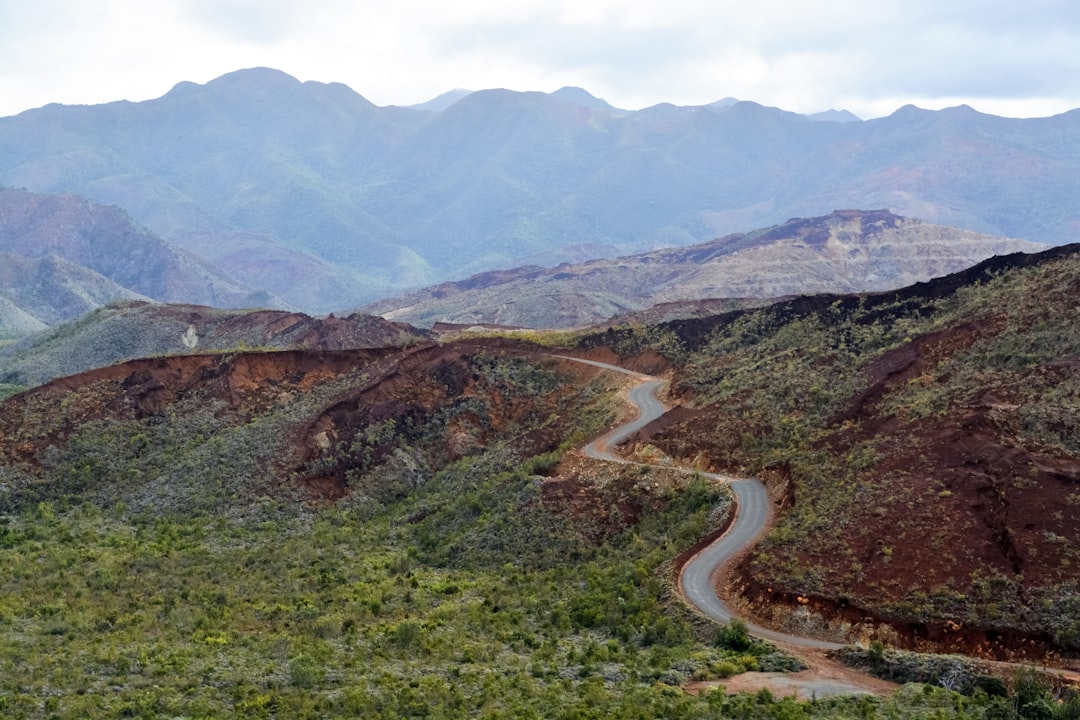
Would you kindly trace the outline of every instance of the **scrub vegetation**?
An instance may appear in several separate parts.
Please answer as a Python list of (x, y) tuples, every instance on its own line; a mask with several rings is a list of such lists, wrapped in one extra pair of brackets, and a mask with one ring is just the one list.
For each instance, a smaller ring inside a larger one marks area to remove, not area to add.
[[(304, 357), (288, 353), (162, 359), (85, 377), (80, 388), (44, 386), (5, 404), (4, 463), (0, 470), (0, 709), (3, 717), (574, 717), (583, 712), (633, 716), (685, 713), (708, 706), (678, 689), (689, 678), (707, 679), (758, 668), (783, 669), (794, 662), (763, 644), (726, 641), (674, 600), (668, 562), (698, 539), (730, 502), (724, 490), (690, 479), (664, 487), (642, 481), (619, 492), (646, 495), (633, 522), (619, 523), (600, 541), (584, 534), (570, 514), (551, 511), (543, 500), (543, 483), (565, 452), (611, 419), (612, 388), (594, 373), (571, 377), (542, 362), (480, 349), (462, 355), (436, 348), (339, 357), (340, 374), (325, 378), (326, 360), (303, 373)], [(35, 424), (20, 421), (55, 403), (57, 391), (66, 399), (60, 414)], [(168, 403), (146, 390), (169, 378), (175, 383)], [(403, 388), (398, 370), (411, 361), (418, 382)], [(324, 441), (311, 447), (302, 439), (313, 433)], [(326, 481), (339, 476), (345, 486), (327, 489)]]
[[(700, 478), (570, 458), (567, 453), (615, 420), (615, 380), (593, 368), (554, 359), (520, 343), (496, 339), (363, 351), (225, 353), (134, 361), (44, 385), (4, 400), (0, 414), (0, 715), (5, 718), (219, 717), (852, 718), (1075, 718), (1076, 695), (1026, 675), (998, 684), (949, 662), (898, 659), (876, 644), (848, 661), (908, 683), (890, 697), (793, 698), (683, 689), (687, 681), (719, 679), (750, 670), (795, 670), (799, 662), (749, 637), (738, 623), (720, 629), (691, 613), (674, 593), (672, 561), (714, 529), (730, 509), (730, 494)], [(834, 598), (928, 627), (937, 620), (1051, 634), (1057, 648), (1071, 648), (1074, 531), (1052, 514), (1070, 501), (1053, 488), (1072, 488), (1074, 373), (1066, 372), (1080, 349), (1072, 330), (1078, 260), (1066, 252), (1037, 266), (984, 268), (950, 288), (869, 297), (816, 298), (715, 318), (577, 337), (579, 348), (622, 354), (629, 363), (675, 366), (675, 392), (692, 416), (649, 439), (669, 454), (765, 475), (784, 502), (776, 530), (750, 559), (744, 576), (776, 583), (769, 604), (801, 592), (819, 603)], [(960, 552), (949, 527), (980, 547), (961, 503), (982, 496), (931, 441), (967, 442), (978, 428), (983, 473), (1017, 513), (1027, 495), (1061, 503), (1030, 531), (1023, 515), (995, 516), (991, 549), (1006, 532), (1023, 571), (994, 555), (929, 571), (930, 589), (900, 573), (908, 564)], [(890, 572), (909, 584), (895, 590), (878, 579)]]
[(763, 477), (783, 505), (776, 526), (741, 570), (753, 600), (767, 616), (778, 604), (798, 608), (797, 598), (813, 600), (797, 614), (815, 611), (839, 621), (833, 628), (853, 630), (854, 615), (888, 621), (890, 627), (863, 627), (890, 642), (1010, 657), (1027, 646), (1070, 653), (1080, 652), (1080, 535), (1071, 511), (1080, 497), (1080, 441), (1075, 420), (1080, 410), (1080, 332), (1080, 255), (1074, 245), (1037, 255), (997, 257), (968, 271), (895, 292), (860, 296), (811, 296), (749, 311), (647, 327), (608, 330), (579, 340), (583, 347), (607, 346), (628, 359), (658, 352), (672, 368), (673, 394), (693, 410), (648, 439), (674, 457), (707, 459), (718, 469)]

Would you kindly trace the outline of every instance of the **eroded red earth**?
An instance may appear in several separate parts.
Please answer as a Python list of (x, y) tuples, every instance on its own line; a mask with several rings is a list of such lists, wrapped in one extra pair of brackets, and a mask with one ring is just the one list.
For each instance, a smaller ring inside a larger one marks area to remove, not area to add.
[[(866, 369), (867, 384), (828, 425), (831, 429), (819, 447), (841, 458), (871, 439), (876, 455), (868, 480), (854, 491), (859, 495), (843, 525), (828, 529), (835, 541), (819, 551), (803, 547), (783, 546), (796, 564), (813, 566), (823, 572), (823, 594), (802, 593), (755, 564), (752, 553), (733, 572), (727, 594), (743, 598), (743, 608), (768, 624), (783, 626), (793, 614), (812, 612), (834, 628), (844, 624), (854, 629), (851, 639), (881, 637), (896, 645), (922, 650), (947, 651), (1007, 659), (1042, 659), (1061, 650), (1051, 636), (1022, 629), (992, 629), (938, 612), (922, 621), (898, 620), (898, 616), (920, 612), (909, 605), (912, 597), (951, 593), (962, 597), (974, 592), (971, 579), (982, 577), (984, 593), (1001, 593), (1001, 603), (1030, 601), (1022, 587), (1050, 587), (1075, 577), (1073, 550), (1080, 546), (1080, 528), (1074, 521), (1080, 506), (1080, 459), (1023, 437), (1019, 409), (1030, 394), (1052, 386), (1065, 374), (1077, 372), (1080, 362), (1068, 359), (1031, 370), (1022, 382), (984, 388), (958, 411), (915, 417), (888, 404), (889, 398), (909, 384), (947, 382), (939, 373), (944, 361), (997, 330), (992, 322), (962, 324), (921, 337), (880, 357)], [(722, 406), (674, 413), (645, 428), (638, 436), (678, 456), (697, 451), (710, 459), (713, 469), (738, 474), (743, 468), (726, 465), (741, 432), (768, 432), (769, 428), (741, 426)], [(765, 475), (781, 512), (795, 504), (803, 488), (798, 477), (779, 466)], [(1023, 577), (1019, 598), (1001, 579)]]

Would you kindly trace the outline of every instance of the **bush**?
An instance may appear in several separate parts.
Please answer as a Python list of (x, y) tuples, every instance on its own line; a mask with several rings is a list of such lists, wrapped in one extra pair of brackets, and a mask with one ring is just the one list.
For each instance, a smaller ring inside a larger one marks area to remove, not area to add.
[(753, 642), (745, 622), (734, 617), (728, 624), (717, 628), (716, 633), (715, 644), (721, 647), (737, 652), (743, 652), (747, 650), (752, 646)]

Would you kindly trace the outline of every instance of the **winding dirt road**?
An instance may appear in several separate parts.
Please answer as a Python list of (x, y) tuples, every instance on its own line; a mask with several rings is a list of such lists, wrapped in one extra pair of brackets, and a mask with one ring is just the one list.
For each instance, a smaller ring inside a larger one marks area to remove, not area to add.
[[(681, 570), (679, 584), (685, 598), (703, 614), (720, 623), (730, 622), (734, 616), (730, 608), (716, 592), (716, 576), (729, 561), (752, 546), (768, 527), (771, 519), (771, 502), (764, 486), (756, 479), (739, 479), (717, 474), (687, 470), (728, 484), (734, 493), (736, 501), (736, 517), (726, 532), (688, 561)], [(634, 419), (618, 426), (585, 446), (582, 453), (591, 458), (623, 463), (628, 462), (614, 453), (613, 449), (669, 409), (656, 395), (667, 381), (602, 362), (562, 356), (555, 356), (631, 376), (638, 382), (629, 389), (627, 398), (638, 414)], [(789, 646), (820, 650), (839, 649), (841, 644), (774, 631), (744, 620), (750, 633), (758, 637)]]
[[(743, 620), (751, 634), (782, 646), (808, 664), (811, 669), (797, 673), (746, 672), (724, 680), (691, 683), (686, 689), (691, 693), (722, 684), (729, 692), (755, 692), (764, 688), (778, 695), (793, 695), (805, 699), (835, 695), (860, 694), (887, 694), (896, 689), (897, 685), (855, 671), (827, 658), (824, 651), (841, 647), (835, 643), (775, 631)], [(729, 623), (734, 616), (730, 608), (717, 594), (718, 576), (734, 557), (752, 546), (768, 527), (771, 519), (771, 502), (763, 485), (755, 479), (739, 479), (717, 474), (686, 470), (729, 484), (736, 497), (736, 517), (725, 533), (690, 559), (682, 568), (679, 579), (679, 589), (685, 599), (702, 614), (720, 623)], [(656, 395), (665, 384), (665, 380), (602, 362), (565, 356), (554, 356), (631, 376), (635, 382), (626, 395), (637, 413), (635, 418), (614, 428), (585, 446), (582, 451), (588, 458), (630, 464), (612, 450), (646, 425), (661, 416), (668, 408)]]
[[(752, 547), (771, 524), (772, 506), (764, 485), (756, 479), (738, 478), (688, 469), (684, 472), (698, 474), (729, 484), (736, 498), (736, 516), (726, 532), (687, 561), (679, 574), (679, 589), (685, 599), (702, 614), (720, 623), (730, 622), (736, 616), (716, 591), (721, 572), (736, 556)], [(859, 693), (888, 694), (896, 685), (855, 671), (827, 658), (824, 651), (841, 648), (841, 644), (775, 631), (742, 619), (751, 634), (782, 646), (811, 665), (811, 669), (800, 673), (744, 673), (728, 680), (692, 683), (691, 691), (717, 684), (725, 684), (729, 691), (755, 691), (763, 687), (780, 694), (794, 693), (803, 698), (828, 695)], [(665, 384), (665, 380), (602, 362), (560, 355), (554, 356), (631, 376), (636, 381), (626, 395), (637, 413), (634, 419), (619, 425), (584, 447), (582, 451), (588, 458), (637, 465), (615, 454), (612, 450), (669, 409), (656, 395)], [(1076, 682), (1076, 677), (1067, 673), (1060, 676)], [(1057, 669), (1041, 668), (1058, 673)]]

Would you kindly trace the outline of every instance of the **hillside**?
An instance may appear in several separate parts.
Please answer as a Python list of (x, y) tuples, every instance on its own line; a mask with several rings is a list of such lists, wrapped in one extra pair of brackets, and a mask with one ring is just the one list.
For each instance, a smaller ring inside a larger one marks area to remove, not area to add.
[(16, 328), (34, 329), (34, 323), (7, 321), (7, 317), (28, 316), (37, 321), (37, 328), (66, 321), (111, 301), (146, 298), (167, 302), (185, 302), (232, 307), (259, 307), (281, 305), (272, 296), (247, 289), (199, 258), (174, 247), (134, 223), (124, 210), (94, 203), (70, 194), (44, 195), (17, 189), (0, 188), (0, 294), (9, 310), (0, 310), (0, 327), (9, 325), (13, 336)]
[[(142, 358), (58, 379), (0, 402), (0, 708), (7, 717), (179, 716), (208, 717), (504, 717), (836, 718), (866, 717), (984, 719), (988, 717), (1069, 718), (1078, 696), (1019, 677), (1007, 698), (910, 685), (887, 697), (787, 697), (684, 690), (690, 680), (708, 681), (752, 670), (793, 670), (800, 663), (730, 625), (719, 629), (692, 614), (673, 592), (673, 560), (724, 526), (732, 507), (727, 489), (672, 470), (598, 462), (572, 452), (627, 410), (616, 398), (619, 378), (516, 341), (489, 339), (377, 349), (251, 351)], [(755, 613), (794, 606), (802, 630), (821, 630), (816, 612), (835, 622), (837, 605), (898, 622), (891, 632), (861, 621), (856, 634), (909, 642), (956, 623), (966, 649), (1037, 657), (1047, 647), (1074, 654), (1075, 533), (1066, 511), (1077, 483), (1074, 362), (1080, 351), (1073, 327), (1080, 273), (1080, 248), (1072, 246), (1035, 256), (998, 257), (970, 271), (888, 294), (799, 298), (766, 308), (656, 326), (579, 335), (576, 351), (652, 372), (670, 371), (679, 408), (644, 430), (637, 456), (663, 461), (659, 448), (688, 462), (762, 472), (778, 497), (779, 523), (740, 580), (774, 583), (745, 585)], [(997, 680), (980, 687), (999, 695), (1007, 689)], [(132, 303), (99, 314), (147, 309)], [(952, 591), (924, 590), (933, 581)]]
[(0, 310), (0, 337), (17, 338), (73, 318), (113, 301), (143, 298), (142, 296), (121, 286), (93, 271), (54, 255), (36, 258), (0, 253), (0, 295), (4, 300), (4, 309)]
[(157, 100), (78, 107), (52, 105), (0, 120), (0, 183), (40, 192), (77, 194), (126, 209), (136, 221), (179, 248), (190, 250), (250, 287), (310, 312), (339, 311), (407, 290), (498, 268), (557, 264), (699, 243), (749, 227), (771, 226), (783, 218), (820, 216), (837, 208), (875, 208), (986, 233), (1053, 243), (1077, 240), (1078, 218), (1073, 200), (1080, 192), (1079, 112), (1027, 121), (983, 115), (963, 106), (935, 112), (905, 106), (889, 117), (862, 122), (841, 116), (814, 119), (749, 102), (722, 102), (694, 108), (665, 104), (630, 112), (613, 109), (582, 91), (567, 89), (551, 93), (486, 90), (466, 94), (440, 111), (376, 106), (341, 83), (300, 82), (284, 73), (261, 68), (234, 72), (202, 85), (182, 82)]
[(66, 323), (23, 339), (0, 349), (0, 386), (34, 386), (62, 376), (72, 375), (127, 360), (155, 356), (249, 349), (336, 350), (403, 346), (426, 341), (425, 334), (409, 326), (358, 313), (344, 318), (313, 318), (304, 314), (270, 310), (254, 311), (231, 311), (198, 306), (131, 301), (106, 306)]
[(1036, 243), (990, 236), (901, 217), (886, 211), (838, 211), (824, 217), (791, 220), (774, 227), (724, 237), (699, 245), (661, 250), (625, 257), (550, 268), (529, 267), (482, 273), (460, 282), (451, 282), (367, 306), (365, 310), (425, 327), (440, 322), (546, 328), (565, 328), (600, 323), (616, 315), (624, 317), (660, 304), (672, 306), (709, 299), (735, 298), (760, 299), (813, 293), (871, 291), (898, 288), (965, 268), (993, 255), (1044, 248)]
[(26, 312), (7, 298), (0, 296), (0, 344), (10, 342), (12, 338), (20, 337), (44, 329), (47, 325)]
[(45, 702), (56, 717), (149, 715), (238, 717), (256, 715), (383, 717), (576, 714), (587, 709), (613, 715), (693, 716), (725, 698), (696, 699), (674, 688), (691, 677), (727, 676), (751, 667), (791, 668), (793, 661), (745, 638), (719, 645), (672, 602), (661, 565), (694, 540), (727, 506), (723, 492), (664, 473), (583, 466), (558, 489), (543, 482), (568, 446), (612, 419), (612, 386), (593, 369), (519, 350), (461, 344), (377, 350), (252, 352), (137, 360), (58, 380), (0, 404), (0, 592), (0, 701), (7, 717), (34, 717)]
[(764, 308), (637, 329), (614, 329), (585, 338), (586, 346), (611, 347), (630, 357), (650, 348), (670, 361), (674, 394), (686, 406), (645, 429), (641, 438), (672, 456), (766, 479), (779, 506), (776, 526), (730, 580), (729, 592), (770, 623), (836, 637), (878, 637), (890, 643), (1007, 656), (1050, 647), (1071, 656), (1080, 655), (1080, 576), (1076, 572), (1080, 534), (1070, 510), (1080, 496), (1080, 447), (1073, 418), (1080, 409), (1080, 340), (1074, 320), (1080, 303), (1080, 246), (1072, 245), (1038, 254), (997, 257), (963, 272), (893, 292), (853, 296), (827, 295), (793, 299)]

